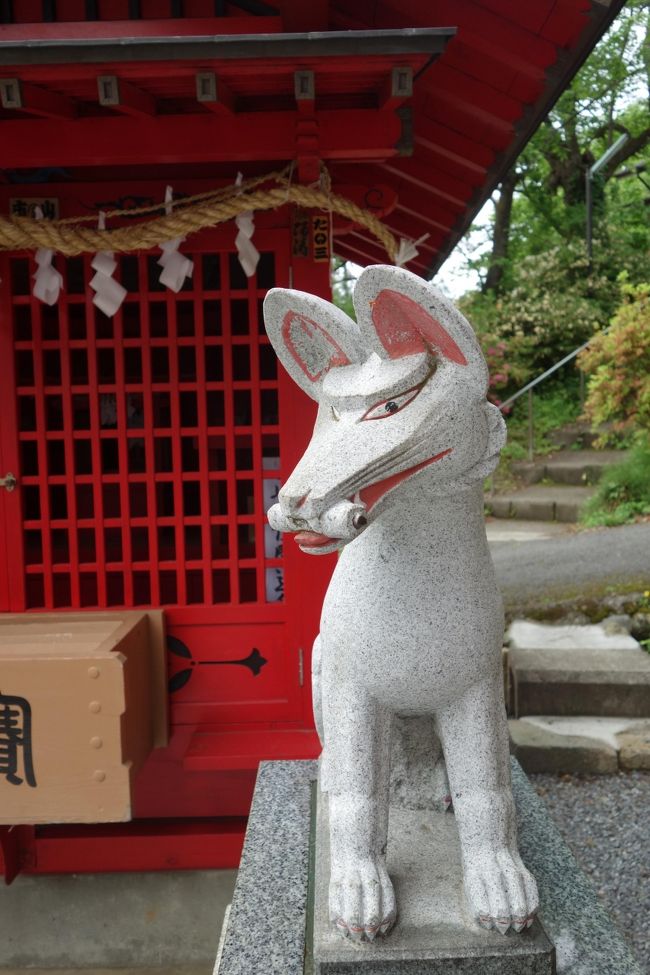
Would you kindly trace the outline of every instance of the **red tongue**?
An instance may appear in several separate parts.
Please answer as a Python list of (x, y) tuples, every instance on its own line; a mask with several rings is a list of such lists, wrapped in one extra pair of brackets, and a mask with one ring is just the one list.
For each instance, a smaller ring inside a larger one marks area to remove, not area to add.
[(452, 452), (450, 447), (434, 456), (404, 471), (391, 475), (384, 479), (361, 489), (359, 493), (360, 499), (366, 506), (369, 512), (379, 500), (390, 490), (399, 484), (403, 480), (442, 458)]
[(296, 543), (302, 547), (320, 547), (333, 542), (334, 541), (331, 537), (311, 531), (301, 531), (294, 536)]

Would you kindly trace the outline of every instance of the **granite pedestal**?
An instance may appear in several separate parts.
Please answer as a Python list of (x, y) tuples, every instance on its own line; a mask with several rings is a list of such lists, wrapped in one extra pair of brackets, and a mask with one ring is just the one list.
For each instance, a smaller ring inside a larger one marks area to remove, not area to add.
[[(600, 904), (589, 881), (581, 871), (517, 763), (513, 759), (513, 792), (517, 808), (521, 855), (538, 882), (541, 900), (540, 922), (523, 935), (505, 935), (460, 926), (458, 920), (464, 909), (455, 867), (455, 828), (452, 815), (432, 814), (429, 821), (405, 809), (396, 815), (391, 839), (394, 851), (393, 874), (398, 861), (402, 864), (396, 876), (401, 921), (384, 944), (356, 945), (330, 935), (324, 919), (326, 848), (316, 855), (315, 808), (316, 762), (281, 762), (261, 764), (238, 878), (217, 975), (439, 975), (448, 972), (487, 975), (539, 975), (557, 971), (558, 975), (643, 975), (628, 946)], [(413, 828), (428, 835), (424, 847), (433, 851), (429, 863), (414, 853)], [(407, 892), (407, 880), (426, 897), (423, 912)], [(444, 861), (432, 856), (440, 840), (447, 844)], [(444, 898), (435, 892), (445, 885)]]
[(320, 792), (317, 801), (313, 935), (308, 937), (307, 952), (314, 975), (442, 975), (449, 972), (461, 972), (467, 975), (555, 975), (554, 949), (538, 921), (526, 932), (504, 936), (493, 930), (485, 930), (472, 921), (463, 892), (460, 845), (455, 818), (450, 812), (404, 808), (391, 805), (387, 863), (398, 904), (398, 920), (389, 937), (377, 939), (372, 945), (343, 939), (328, 921), (328, 897), (330, 866), (327, 803)]

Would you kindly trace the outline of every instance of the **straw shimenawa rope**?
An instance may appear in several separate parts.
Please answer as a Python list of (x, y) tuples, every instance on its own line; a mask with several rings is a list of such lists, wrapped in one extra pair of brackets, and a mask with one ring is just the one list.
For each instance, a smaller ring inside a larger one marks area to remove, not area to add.
[[(398, 242), (390, 231), (371, 213), (344, 197), (330, 192), (328, 174), (320, 185), (306, 186), (290, 183), (287, 170), (246, 181), (238, 187), (231, 186), (179, 200), (171, 213), (110, 230), (102, 230), (86, 225), (97, 221), (96, 215), (58, 220), (38, 220), (22, 217), (0, 218), (0, 250), (31, 250), (42, 246), (68, 256), (97, 251), (126, 252), (154, 247), (176, 237), (182, 237), (229, 220), (246, 211), (275, 209), (289, 202), (308, 208), (316, 208), (336, 213), (366, 228), (378, 239), (394, 263), (398, 252)], [(138, 216), (154, 213), (165, 206), (161, 204), (137, 209), (106, 211), (106, 219)], [(276, 182), (276, 186), (261, 188), (262, 183)]]

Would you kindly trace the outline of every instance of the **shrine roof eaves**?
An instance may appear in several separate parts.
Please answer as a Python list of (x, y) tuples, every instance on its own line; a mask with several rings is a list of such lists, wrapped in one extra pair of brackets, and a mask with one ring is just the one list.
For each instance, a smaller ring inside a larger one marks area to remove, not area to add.
[[(300, 0), (277, 0), (280, 16), (206, 21), (174, 20), (94, 23), (91, 32), (85, 24), (14, 24), (0, 27), (0, 83), (11, 89), (0, 111), (1, 160), (8, 171), (32, 168), (47, 144), (54, 164), (81, 170), (107, 166), (115, 177), (154, 166), (161, 176), (165, 166), (248, 167), (247, 174), (271, 169), (311, 151), (328, 167), (334, 186), (386, 187), (397, 203), (381, 217), (393, 235), (422, 241), (408, 268), (427, 277), (436, 273), (623, 6), (622, 0), (435, 0), (323, 0), (309, 22), (319, 30), (286, 34), (294, 13), (306, 14)], [(337, 232), (336, 253), (360, 264), (385, 262), (386, 254), (362, 226)], [(111, 75), (120, 92), (112, 101), (98, 94), (99, 75)], [(295, 76), (312, 74), (311, 95), (299, 104)], [(202, 72), (216, 90), (207, 97), (198, 94)], [(409, 72), (410, 86), (391, 88), (393, 76)]]
[(319, 57), (418, 54), (440, 55), (448, 40), (456, 34), (456, 27), (438, 27), (423, 29), (329, 31), (298, 33), (276, 33), (196, 36), (165, 36), (109, 38), (56, 38), (10, 41), (0, 43), (0, 64), (7, 66), (77, 63), (116, 63), (120, 62), (204, 59), (233, 59), (281, 57)]

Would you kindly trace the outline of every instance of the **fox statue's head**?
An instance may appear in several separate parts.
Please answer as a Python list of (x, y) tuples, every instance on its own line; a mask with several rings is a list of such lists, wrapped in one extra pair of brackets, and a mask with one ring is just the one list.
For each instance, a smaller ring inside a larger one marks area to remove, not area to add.
[(408, 478), (434, 478), (441, 493), (450, 493), (486, 477), (495, 467), (505, 439), (505, 426), (499, 410), (486, 401), (488, 378), (487, 366), (471, 326), (448, 299), (423, 279), (399, 268), (379, 265), (365, 268), (353, 292), (357, 323), (332, 304), (312, 295), (285, 289), (271, 289), (263, 305), (267, 332), (278, 357), (295, 382), (320, 405), (310, 445), (279, 493), (279, 503), (268, 512), (269, 521), (277, 530), (297, 532), (296, 541), (305, 552), (327, 553), (356, 538), (387, 506), (399, 502), (400, 488)]

